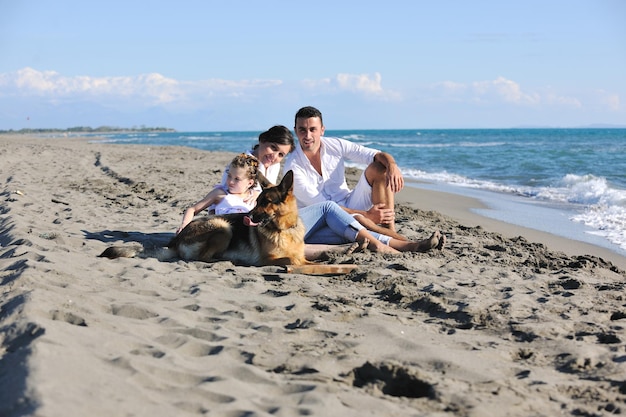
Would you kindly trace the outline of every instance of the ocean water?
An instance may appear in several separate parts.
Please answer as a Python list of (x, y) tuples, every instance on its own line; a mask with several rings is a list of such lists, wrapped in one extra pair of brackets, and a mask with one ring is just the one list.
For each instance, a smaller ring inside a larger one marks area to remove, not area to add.
[[(444, 191), (478, 198), (490, 208), (478, 213), (503, 221), (602, 246), (626, 256), (626, 129), (536, 129), (406, 130), (356, 130), (326, 131), (326, 135), (339, 137), (391, 153), (407, 178), (417, 180), (412, 186)], [(167, 132), (163, 133), (129, 133), (98, 135), (99, 140), (120, 144), (171, 145), (187, 146), (212, 151), (226, 151), (239, 152), (248, 149), (257, 142), (259, 132)]]

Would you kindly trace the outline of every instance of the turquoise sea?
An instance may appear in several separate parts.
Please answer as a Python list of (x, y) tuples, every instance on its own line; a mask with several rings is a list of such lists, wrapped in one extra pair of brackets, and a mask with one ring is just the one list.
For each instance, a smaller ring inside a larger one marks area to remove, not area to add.
[[(325, 135), (339, 137), (391, 153), (395, 158), (407, 178), (418, 180), (410, 185), (475, 197), (483, 201), (490, 209), (480, 210), (481, 215), (605, 247), (626, 256), (626, 129), (596, 129), (566, 129), (376, 130), (327, 130)], [(256, 143), (259, 132), (167, 132), (163, 133), (133, 133), (98, 135), (98, 140), (121, 144), (168, 145), (188, 146), (205, 150), (241, 152)]]

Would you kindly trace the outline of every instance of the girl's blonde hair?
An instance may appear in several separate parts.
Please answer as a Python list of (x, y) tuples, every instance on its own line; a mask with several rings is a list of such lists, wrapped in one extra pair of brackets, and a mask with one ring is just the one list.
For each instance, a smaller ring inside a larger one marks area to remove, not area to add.
[(245, 170), (247, 178), (255, 181), (250, 188), (256, 187), (258, 180), (258, 171), (259, 163), (256, 157), (243, 153), (236, 156), (230, 163), (230, 167), (235, 168), (242, 168)]

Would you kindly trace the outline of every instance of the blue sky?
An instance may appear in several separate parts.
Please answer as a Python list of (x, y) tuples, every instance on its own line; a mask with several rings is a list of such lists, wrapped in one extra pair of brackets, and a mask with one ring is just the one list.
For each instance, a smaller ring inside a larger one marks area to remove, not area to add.
[(313, 104), (323, 112), (327, 129), (456, 128), (488, 128), (538, 126), (575, 127), (597, 124), (626, 125), (626, 2), (621, 0), (431, 1), (276, 1), (138, 1), (0, 0), (0, 129), (88, 126), (166, 126), (182, 131), (263, 130), (274, 124), (293, 126), (293, 116), (299, 107)]

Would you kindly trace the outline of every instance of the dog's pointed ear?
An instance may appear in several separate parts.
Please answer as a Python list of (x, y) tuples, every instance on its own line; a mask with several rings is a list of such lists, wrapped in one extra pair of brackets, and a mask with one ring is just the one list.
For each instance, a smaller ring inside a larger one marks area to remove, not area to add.
[(269, 181), (260, 171), (257, 171), (257, 180), (262, 189), (264, 189), (274, 185), (274, 184)]
[(279, 185), (281, 192), (286, 193), (290, 191), (293, 187), (293, 174), (292, 170), (289, 170), (283, 177)]

